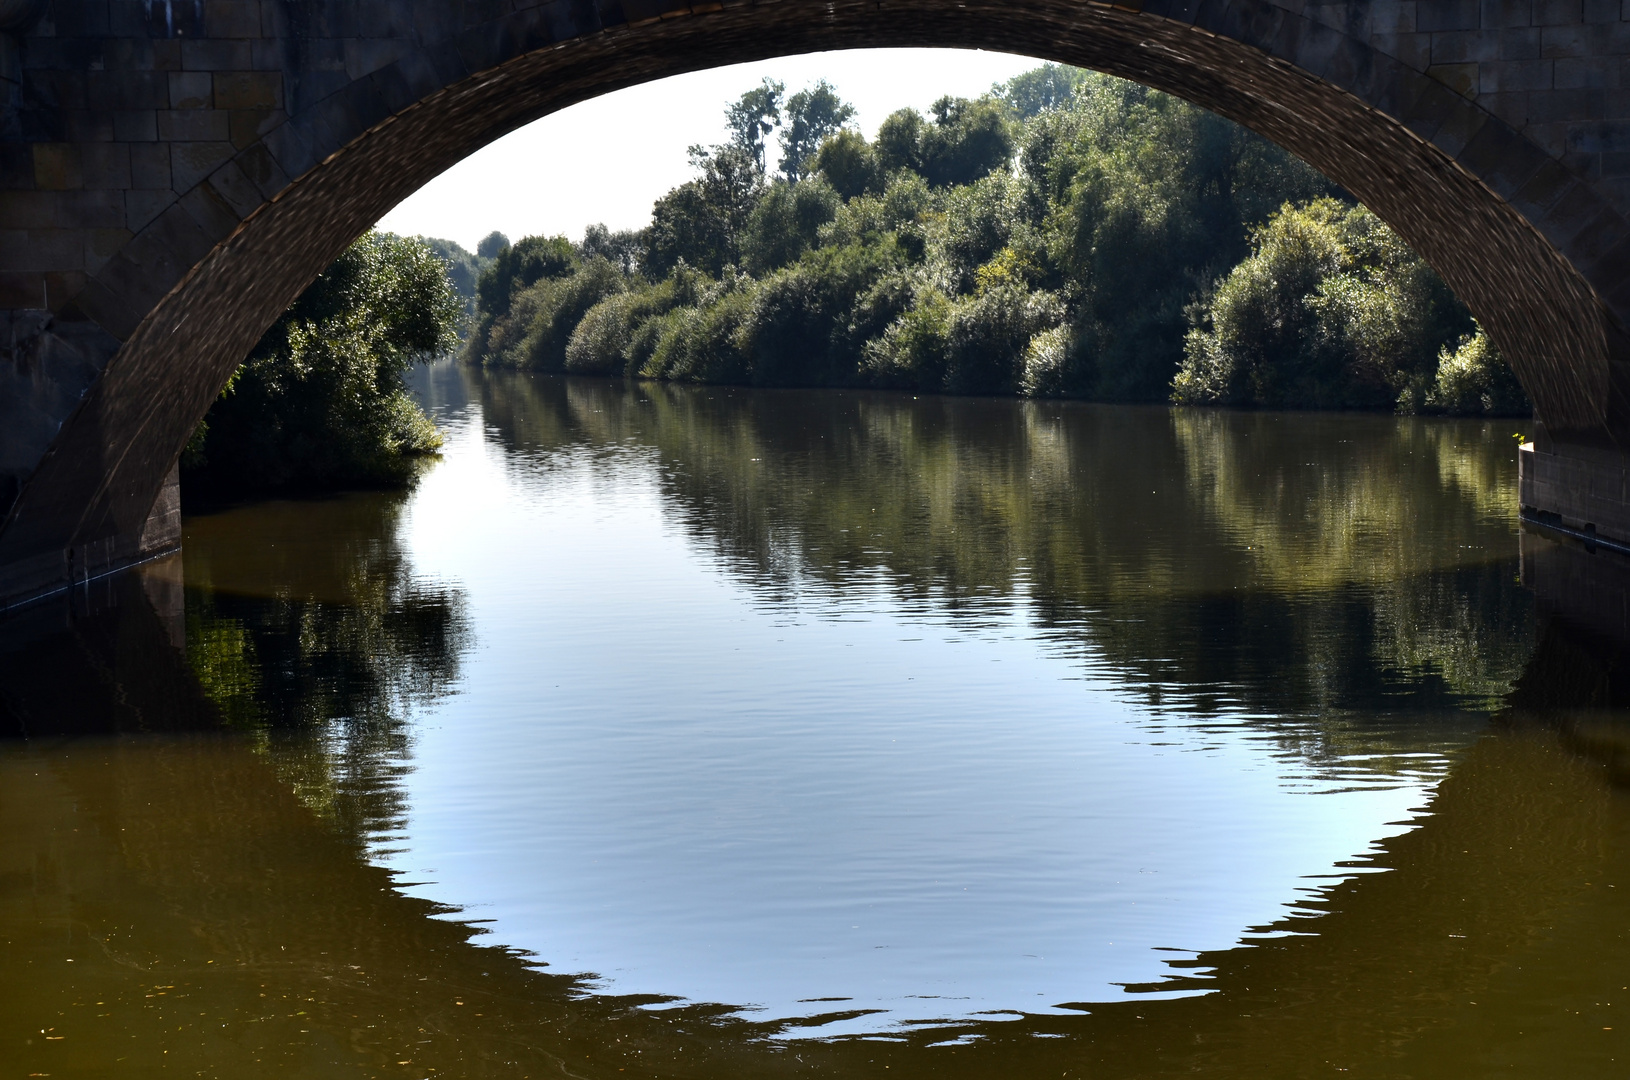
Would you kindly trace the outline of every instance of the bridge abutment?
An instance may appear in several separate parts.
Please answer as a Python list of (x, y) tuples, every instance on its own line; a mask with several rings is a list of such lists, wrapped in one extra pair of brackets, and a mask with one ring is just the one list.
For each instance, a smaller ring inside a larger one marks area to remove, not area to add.
[(1630, 458), (1616, 449), (1555, 444), (1542, 436), (1519, 448), (1519, 503), (1524, 518), (1533, 523), (1580, 539), (1630, 551)]
[(0, 613), (86, 584), (109, 575), (179, 551), (181, 547), (182, 528), (179, 468), (173, 466), (164, 480), (157, 497), (139, 529), (124, 533), (106, 534), (94, 540), (59, 550), (48, 549), (30, 559), (18, 560), (0, 567)]

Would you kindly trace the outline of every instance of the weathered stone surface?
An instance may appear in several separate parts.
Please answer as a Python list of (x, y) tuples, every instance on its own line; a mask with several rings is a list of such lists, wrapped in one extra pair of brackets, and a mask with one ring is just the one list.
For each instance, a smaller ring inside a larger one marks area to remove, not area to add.
[(1004, 50), (1088, 66), (1168, 90), (1249, 126), (1317, 165), (1387, 220), (1446, 277), (1507, 353), (1538, 406), (1552, 457), (1618, 461), (1630, 440), (1630, 21), (1612, 0), (1125, 0), (721, 0), (108, 0), (38, 4), (0, 3), (15, 30), (0, 39), (0, 306), (12, 309), (0, 341), (0, 603), (138, 558), (154, 541), (149, 519), (182, 445), (224, 380), (278, 313), (351, 239), (414, 189), (480, 146), (544, 114), (610, 90), (689, 70), (789, 53), (861, 46), (957, 46)]

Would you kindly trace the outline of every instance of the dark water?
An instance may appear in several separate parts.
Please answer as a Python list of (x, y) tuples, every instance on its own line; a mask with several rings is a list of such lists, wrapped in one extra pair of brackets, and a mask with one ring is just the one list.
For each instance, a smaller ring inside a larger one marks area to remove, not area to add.
[(828, 393), (734, 391), (489, 375), (442, 367), (422, 382), (449, 445), (412, 492), (252, 505), (190, 517), (184, 555), (0, 623), (0, 975), (0, 1078), (15, 1076), (1314, 1076), (1620, 1076), (1630, 1049), (1630, 823), (1612, 659), (1584, 654), (1540, 619), (1519, 575), (1513, 424), (1185, 411)]

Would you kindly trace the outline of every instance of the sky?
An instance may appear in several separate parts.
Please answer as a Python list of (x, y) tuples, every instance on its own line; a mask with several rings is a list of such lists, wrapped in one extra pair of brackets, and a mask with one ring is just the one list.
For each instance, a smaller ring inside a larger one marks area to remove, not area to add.
[(999, 53), (960, 50), (886, 49), (817, 53), (719, 68), (648, 83), (585, 102), (542, 119), (495, 142), (446, 171), (388, 213), (378, 227), (395, 233), (449, 238), (473, 250), (480, 238), (497, 228), (513, 241), (525, 235), (562, 234), (577, 240), (589, 224), (603, 223), (614, 229), (644, 227), (657, 197), (691, 177), (686, 147), (724, 142), (724, 107), (767, 76), (786, 83), (788, 95), (824, 77), (857, 111), (853, 122), (870, 139), (885, 116), (908, 105), (923, 111), (942, 95), (972, 97), (1038, 64), (1038, 60)]

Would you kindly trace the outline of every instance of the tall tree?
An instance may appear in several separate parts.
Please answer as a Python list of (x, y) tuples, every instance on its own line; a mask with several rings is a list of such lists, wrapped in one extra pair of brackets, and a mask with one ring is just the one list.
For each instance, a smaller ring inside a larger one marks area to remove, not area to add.
[(757, 163), (761, 174), (766, 168), (765, 156), (768, 136), (781, 125), (784, 84), (766, 77), (759, 86), (748, 91), (726, 109), (726, 121), (730, 136), (729, 145), (749, 153)]
[(651, 225), (644, 231), (646, 250), (641, 269), (653, 275), (666, 275), (681, 261), (717, 277), (726, 265), (740, 263), (739, 238), (763, 191), (763, 178), (750, 154), (736, 147), (720, 147), (711, 152), (702, 146), (690, 147), (692, 163), (701, 173), (698, 177), (674, 189), (655, 203)]
[(824, 140), (841, 129), (854, 115), (854, 107), (838, 97), (833, 87), (822, 78), (813, 86), (794, 94), (788, 101), (785, 108), (786, 124), (782, 139), (783, 155), (780, 165), (781, 171), (790, 182), (802, 179), (813, 168), (813, 157)]
[(498, 257), (502, 252), (510, 247), (510, 242), (506, 235), (500, 231), (495, 230), (479, 241), (476, 253), (479, 258), (486, 259), (493, 259)]
[(1020, 120), (1029, 119), (1039, 114), (1068, 104), (1087, 77), (1083, 69), (1052, 63), (1048, 63), (993, 86), (991, 94), (1006, 104)]

